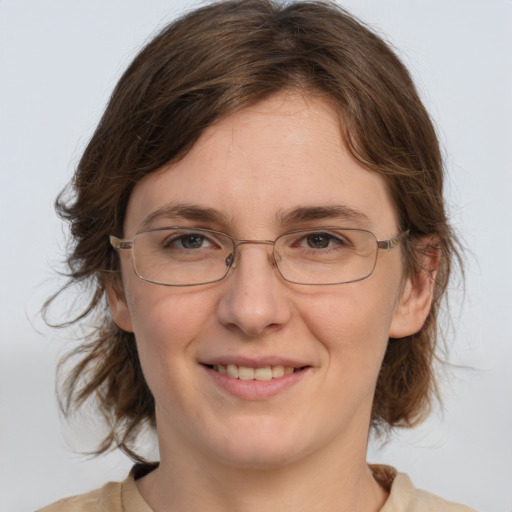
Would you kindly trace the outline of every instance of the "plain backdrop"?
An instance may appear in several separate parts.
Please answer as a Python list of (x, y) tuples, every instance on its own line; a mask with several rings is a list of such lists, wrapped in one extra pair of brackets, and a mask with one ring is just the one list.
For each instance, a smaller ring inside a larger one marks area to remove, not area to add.
[[(144, 42), (170, 19), (202, 2), (162, 0), (0, 0), (0, 510), (7, 512), (30, 511), (66, 495), (85, 492), (109, 480), (124, 479), (131, 462), (118, 453), (94, 460), (80, 455), (97, 437), (97, 425), (85, 422), (68, 427), (59, 418), (54, 392), (54, 368), (59, 355), (69, 347), (65, 333), (56, 333), (45, 327), (37, 313), (42, 301), (61, 283), (55, 273), (63, 259), (65, 230), (53, 212), (53, 199), (71, 176), (78, 159), (99, 118), (116, 80)], [(396, 434), (385, 448), (373, 441), (368, 459), (388, 463), (410, 474), (417, 486), (488, 512), (512, 512), (511, 470), (512, 450), (512, 307), (512, 217), (511, 213), (512, 169), (510, 151), (512, 144), (512, 0), (346, 0), (342, 4), (387, 37), (408, 64), (438, 128), (445, 154), (448, 173), (447, 190), (451, 217), (468, 250), (465, 300), (459, 286), (452, 289), (453, 327), (450, 337), (451, 376), (443, 383), (444, 411), (438, 409), (427, 423), (415, 430)]]

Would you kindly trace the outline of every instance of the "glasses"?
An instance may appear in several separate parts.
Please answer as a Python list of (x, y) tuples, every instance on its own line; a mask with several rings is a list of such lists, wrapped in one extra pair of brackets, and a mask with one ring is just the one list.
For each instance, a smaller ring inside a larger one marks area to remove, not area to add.
[(330, 285), (354, 282), (368, 278), (374, 271), (379, 250), (390, 250), (409, 234), (409, 230), (389, 240), (379, 241), (372, 232), (359, 229), (332, 227), (296, 230), (282, 234), (274, 240), (236, 240), (224, 233), (208, 229), (184, 227), (168, 227), (144, 230), (138, 233), (130, 240), (123, 240), (110, 235), (110, 243), (116, 250), (131, 250), (131, 259), (135, 274), (142, 280), (165, 286), (191, 286), (217, 282), (223, 279), (236, 264), (240, 245), (257, 244), (272, 246), (272, 262), (286, 281), (306, 285)]

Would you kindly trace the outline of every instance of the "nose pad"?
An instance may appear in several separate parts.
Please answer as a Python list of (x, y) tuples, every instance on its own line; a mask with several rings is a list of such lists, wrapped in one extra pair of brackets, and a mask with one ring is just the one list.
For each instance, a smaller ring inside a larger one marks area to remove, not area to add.
[(234, 253), (230, 253), (225, 260), (225, 264), (228, 268), (232, 266), (234, 258)]

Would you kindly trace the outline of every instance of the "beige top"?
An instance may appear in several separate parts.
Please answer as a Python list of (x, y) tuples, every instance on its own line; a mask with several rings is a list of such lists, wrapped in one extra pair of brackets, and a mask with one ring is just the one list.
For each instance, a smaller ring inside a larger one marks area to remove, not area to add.
[[(99, 489), (82, 495), (63, 499), (36, 512), (153, 512), (139, 493), (134, 480), (148, 472), (148, 467), (135, 466), (126, 480), (120, 483), (111, 482)], [(390, 493), (388, 499), (380, 512), (475, 512), (474, 510), (462, 505), (447, 501), (434, 495), (415, 488), (407, 475), (399, 472), (388, 466), (371, 466), (377, 479), (384, 487), (388, 488)]]

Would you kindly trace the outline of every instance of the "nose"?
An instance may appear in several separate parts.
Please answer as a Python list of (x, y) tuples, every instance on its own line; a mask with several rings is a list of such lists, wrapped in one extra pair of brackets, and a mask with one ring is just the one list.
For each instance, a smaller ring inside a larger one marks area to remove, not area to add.
[(229, 328), (241, 331), (246, 336), (253, 338), (282, 327), (290, 320), (291, 310), (283, 282), (272, 258), (272, 246), (268, 245), (247, 243), (237, 247), (237, 253), (234, 267), (222, 284), (223, 292), (217, 307), (217, 314), (220, 323)]

